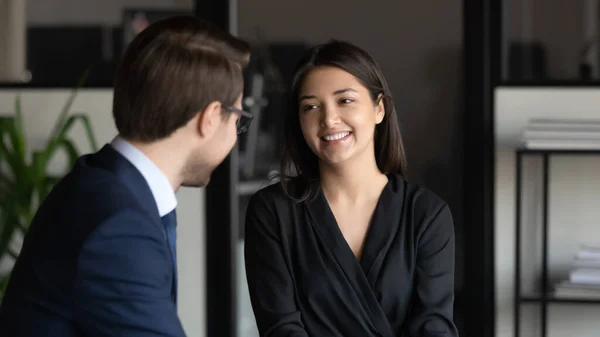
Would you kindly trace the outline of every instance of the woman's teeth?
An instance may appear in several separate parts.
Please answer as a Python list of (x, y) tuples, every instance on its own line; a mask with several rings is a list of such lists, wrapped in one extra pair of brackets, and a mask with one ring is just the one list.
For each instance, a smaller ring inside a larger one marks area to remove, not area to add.
[(332, 135), (327, 135), (323, 137), (324, 140), (329, 141), (338, 140), (343, 138), (349, 135), (351, 133), (349, 132), (344, 132), (340, 133)]

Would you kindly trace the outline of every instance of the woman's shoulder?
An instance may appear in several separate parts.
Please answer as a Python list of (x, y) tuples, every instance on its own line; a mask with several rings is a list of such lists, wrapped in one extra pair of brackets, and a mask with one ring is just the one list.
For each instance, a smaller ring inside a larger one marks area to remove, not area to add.
[(282, 184), (279, 180), (261, 188), (251, 196), (246, 208), (246, 228), (262, 227), (266, 231), (270, 231), (279, 235), (286, 235), (279, 232), (282, 230), (287, 233), (289, 227), (293, 224), (288, 221), (280, 221), (283, 219), (289, 219), (291, 215), (296, 207), (301, 207), (301, 203), (294, 199), (295, 195), (289, 195), (297, 192), (297, 186), (293, 184)]
[(256, 205), (258, 204), (264, 207), (275, 208), (284, 206), (289, 206), (290, 202), (292, 202), (303, 199), (306, 184), (303, 184), (297, 177), (283, 181), (280, 180), (273, 182), (261, 188), (251, 197), (250, 202), (251, 205)]
[(258, 198), (266, 200), (271, 200), (283, 197), (284, 192), (280, 182), (270, 182), (269, 184), (260, 188), (256, 191), (252, 197), (254, 199)]
[(286, 201), (303, 199), (305, 192), (308, 191), (308, 185), (298, 178), (291, 178), (284, 180), (277, 180), (276, 182), (272, 182), (267, 186), (263, 187), (257, 191), (253, 197), (273, 202), (280, 201)]
[(452, 216), (447, 202), (436, 193), (422, 184), (410, 182), (398, 174), (396, 178), (397, 193), (401, 194), (403, 198), (404, 208), (411, 210), (406, 214), (410, 214), (413, 218), (414, 223), (428, 223), (439, 217), (447, 218)]
[(419, 209), (423, 211), (430, 212), (434, 212), (438, 211), (442, 208), (447, 206), (447, 203), (436, 193), (427, 187), (421, 184), (409, 182), (405, 180), (406, 188), (406, 197), (411, 203), (415, 209)]

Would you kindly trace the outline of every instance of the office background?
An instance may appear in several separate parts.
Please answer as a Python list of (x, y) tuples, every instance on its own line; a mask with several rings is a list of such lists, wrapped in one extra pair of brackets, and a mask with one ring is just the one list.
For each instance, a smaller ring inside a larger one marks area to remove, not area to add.
[[(541, 297), (521, 303), (515, 292), (516, 241), (516, 154), (523, 127), (531, 117), (599, 118), (598, 4), (593, 0), (538, 0), (470, 1), (450, 0), (437, 3), (374, 0), (367, 6), (363, 1), (187, 0), (8, 0), (0, 12), (0, 71), (0, 114), (12, 114), (15, 95), (21, 94), (27, 135), (33, 148), (42, 144), (77, 78), (92, 64), (92, 73), (79, 93), (71, 110), (88, 114), (100, 144), (110, 141), (115, 132), (110, 114), (112, 101), (112, 73), (126, 44), (127, 30), (135, 20), (151, 20), (176, 13), (188, 13), (206, 18), (252, 43), (255, 53), (246, 77), (247, 108), (261, 114), (253, 130), (241, 139), (238, 147), (216, 173), (209, 188), (198, 190), (183, 188), (178, 192), (180, 293), (179, 311), (189, 336), (256, 336), (244, 283), (242, 263), (243, 227), (241, 221), (249, 194), (268, 183), (270, 171), (276, 167), (277, 154), (270, 141), (277, 138), (289, 72), (302, 49), (333, 37), (351, 41), (367, 49), (381, 65), (392, 90), (405, 139), (409, 165), (409, 179), (426, 185), (448, 201), (454, 215), (457, 239), (455, 320), (463, 336), (515, 336), (515, 312), (519, 309), (521, 336), (542, 336), (544, 322), (548, 337), (572, 333), (590, 337), (600, 328), (594, 301), (548, 301)], [(551, 282), (567, 277), (573, 257), (582, 242), (593, 243), (598, 234), (597, 190), (600, 186), (599, 159), (593, 156), (560, 156), (550, 160), (548, 262)], [(543, 163), (538, 157), (524, 162), (523, 206), (521, 266), (522, 290), (529, 295), (539, 292), (542, 253), (541, 218), (543, 195), (538, 177)], [(81, 152), (90, 151), (82, 127), (76, 126), (71, 133)], [(58, 172), (64, 168), (65, 157), (59, 155), (50, 168)], [(2, 46), (20, 46), (9, 35), (22, 38), (24, 49), (2, 50)], [(10, 258), (4, 257), (0, 274), (10, 269)], [(546, 308), (548, 320), (541, 319), (542, 308)]]

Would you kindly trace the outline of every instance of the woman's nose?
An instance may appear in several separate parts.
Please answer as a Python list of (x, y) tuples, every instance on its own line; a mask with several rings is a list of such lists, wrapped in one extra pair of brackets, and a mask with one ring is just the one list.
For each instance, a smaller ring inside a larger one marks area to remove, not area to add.
[(339, 115), (337, 110), (335, 107), (327, 106), (323, 105), (321, 109), (321, 122), (322, 126), (329, 127), (333, 126), (334, 125), (339, 122)]

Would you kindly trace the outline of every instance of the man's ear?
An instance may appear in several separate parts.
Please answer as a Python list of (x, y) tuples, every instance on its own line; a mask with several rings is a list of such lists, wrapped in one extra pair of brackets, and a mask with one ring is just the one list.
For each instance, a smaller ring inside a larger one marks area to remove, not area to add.
[(383, 94), (380, 94), (377, 99), (377, 105), (375, 106), (376, 118), (376, 124), (380, 124), (385, 116), (385, 107)]
[(222, 120), (221, 116), (222, 114), (221, 103), (218, 101), (213, 101), (202, 111), (198, 113), (197, 128), (198, 134), (203, 138), (210, 138), (216, 133), (219, 128), (220, 124)]

